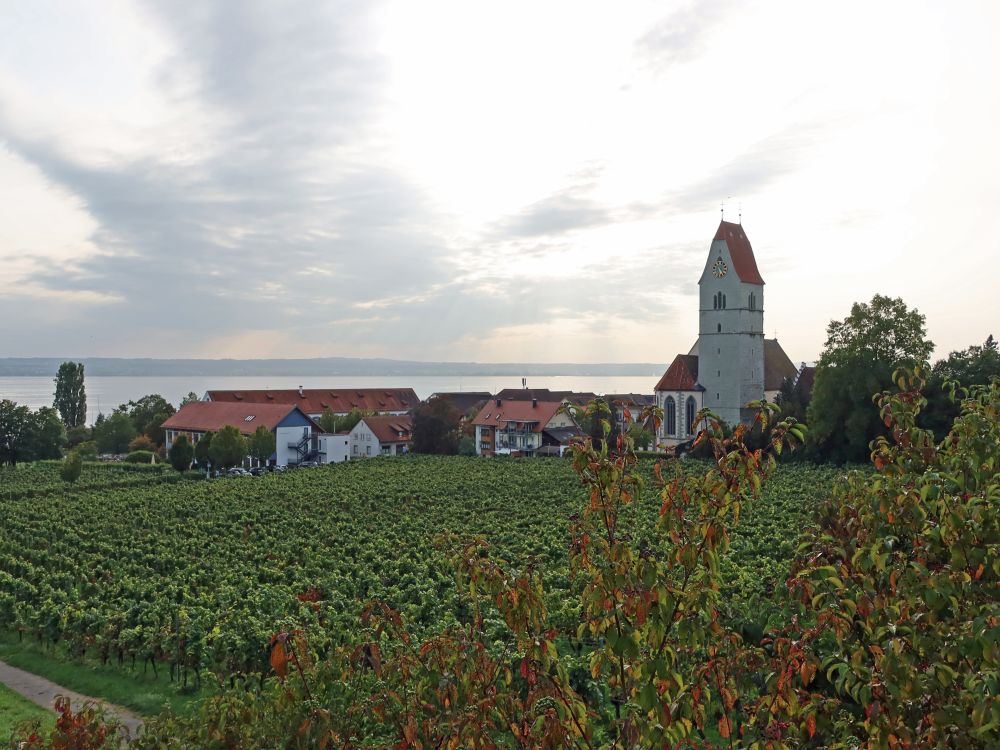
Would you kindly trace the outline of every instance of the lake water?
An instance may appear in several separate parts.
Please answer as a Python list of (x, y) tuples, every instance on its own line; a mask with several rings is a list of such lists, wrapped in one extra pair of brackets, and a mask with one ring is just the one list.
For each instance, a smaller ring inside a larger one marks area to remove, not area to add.
[[(504, 388), (521, 387), (521, 378), (517, 376), (402, 376), (326, 376), (296, 377), (216, 376), (116, 377), (88, 376), (85, 381), (88, 411), (88, 423), (92, 423), (99, 412), (109, 413), (118, 405), (151, 394), (160, 394), (176, 406), (191, 390), (201, 396), (208, 390), (249, 390), (273, 388), (370, 388), (411, 387), (422, 400), (435, 392), (452, 391), (487, 391), (494, 393)], [(658, 376), (532, 376), (527, 379), (528, 387), (601, 393), (636, 393), (652, 395)], [(38, 376), (34, 377), (0, 377), (0, 400), (6, 399), (34, 408), (53, 405), (54, 378)]]

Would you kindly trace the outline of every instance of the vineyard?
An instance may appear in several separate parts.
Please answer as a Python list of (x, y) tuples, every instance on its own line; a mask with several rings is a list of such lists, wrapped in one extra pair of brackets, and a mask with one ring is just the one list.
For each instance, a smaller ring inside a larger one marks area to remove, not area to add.
[(122, 487), (132, 487), (157, 483), (176, 481), (181, 477), (166, 464), (145, 464), (85, 462), (79, 479), (71, 485), (63, 481), (60, 475), (61, 462), (52, 460), (21, 464), (14, 468), (0, 468), (0, 500), (14, 500), (68, 492), (94, 491)]
[[(543, 572), (551, 612), (568, 623), (575, 621), (578, 597), (565, 595), (574, 584), (567, 575), (568, 524), (584, 497), (568, 461), (524, 461), (412, 456), (400, 459), (357, 462), (258, 478), (164, 484), (166, 477), (149, 470), (110, 476), (88, 468), (72, 491), (0, 500), (0, 628), (70, 655), (85, 655), (129, 669), (167, 669), (177, 680), (198, 682), (212, 674), (222, 683), (235, 674), (263, 674), (267, 669), (268, 639), (279, 629), (305, 628), (319, 654), (348, 639), (356, 630), (363, 601), (377, 597), (396, 609), (419, 630), (434, 631), (465, 616), (445, 554), (434, 542), (444, 532), (488, 537), (498, 555), (516, 566), (534, 565)], [(762, 620), (768, 616), (771, 591), (783, 585), (797, 536), (818, 499), (826, 494), (837, 471), (789, 464), (767, 485), (762, 500), (745, 513), (724, 564), (727, 583), (724, 593), (734, 618)], [(650, 535), (660, 501), (651, 486), (630, 509), (636, 536)], [(58, 468), (43, 466), (17, 471), (18, 487), (4, 486), (4, 492), (57, 485)], [(652, 461), (643, 465), (652, 484)], [(499, 636), (504, 626), (498, 617), (493, 624)], [(110, 481), (119, 479), (130, 486), (114, 487)], [(87, 481), (102, 489), (86, 490)]]

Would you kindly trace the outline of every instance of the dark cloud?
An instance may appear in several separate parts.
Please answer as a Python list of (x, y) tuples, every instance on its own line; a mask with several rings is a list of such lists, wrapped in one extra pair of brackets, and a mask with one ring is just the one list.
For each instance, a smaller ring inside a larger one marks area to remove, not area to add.
[(570, 186), (528, 206), (518, 213), (505, 219), (497, 228), (501, 235), (513, 237), (531, 237), (563, 234), (570, 231), (611, 223), (615, 219), (607, 207), (600, 204), (587, 194), (594, 186), (593, 182)]
[(803, 155), (811, 145), (823, 137), (829, 125), (802, 124), (790, 127), (760, 140), (745, 152), (728, 161), (701, 181), (686, 186), (666, 196), (665, 202), (678, 211), (703, 210), (706, 206), (715, 205), (731, 196), (735, 199), (748, 197), (786, 176), (800, 166)]
[(8, 146), (82, 201), (99, 226), (91, 240), (101, 252), (69, 266), (38, 271), (28, 281), (52, 292), (94, 292), (120, 300), (88, 309), (87, 328), (170, 329), (194, 336), (265, 328), (296, 332), (307, 318), (312, 324), (352, 315), (351, 306), (377, 297), (420, 293), (450, 277), (445, 244), (428, 229), (432, 212), (419, 192), (399, 175), (370, 159), (358, 160), (381, 105), (375, 96), (384, 76), (383, 63), (366, 51), (375, 48), (367, 30), (369, 3), (285, 4), (243, 1), (153, 8), (180, 47), (161, 77), (167, 90), (174, 83), (169, 68), (194, 70), (197, 106), (221, 124), (208, 143), (208, 155), (189, 166), (173, 167), (156, 157), (94, 167), (65, 153), (56, 142), (34, 139), (5, 128)]

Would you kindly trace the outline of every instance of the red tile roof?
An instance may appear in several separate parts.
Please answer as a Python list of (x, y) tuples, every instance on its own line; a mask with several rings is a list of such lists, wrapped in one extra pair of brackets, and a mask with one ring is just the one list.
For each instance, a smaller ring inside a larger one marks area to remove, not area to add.
[(698, 355), (678, 354), (654, 388), (655, 391), (681, 391), (702, 390), (697, 381), (698, 373)]
[(722, 220), (713, 241), (724, 240), (727, 244), (734, 268), (740, 280), (746, 283), (764, 285), (764, 281), (760, 275), (750, 243), (742, 229), (741, 225)]
[(334, 413), (347, 413), (354, 409), (369, 412), (383, 413), (388, 412), (405, 412), (421, 403), (412, 388), (369, 388), (365, 389), (303, 389), (300, 396), (299, 389), (233, 391), (229, 390), (211, 390), (206, 393), (210, 401), (219, 402), (295, 404), (308, 414), (321, 414), (328, 409)]
[[(540, 433), (562, 406), (561, 401), (543, 401), (490, 399), (473, 421), (473, 425), (498, 427), (513, 422), (531, 424), (531, 431)], [(499, 400), (501, 405), (496, 406)]]
[(407, 442), (412, 442), (412, 418), (408, 415), (395, 416), (389, 415), (387, 416), (369, 416), (362, 419), (379, 441), (379, 444)]
[[(228, 425), (236, 426), (243, 435), (251, 435), (261, 424), (273, 432), (281, 421), (299, 407), (287, 404), (254, 404), (196, 401), (184, 405), (160, 426), (164, 429), (199, 432), (214, 432)], [(314, 429), (320, 429), (314, 425)]]

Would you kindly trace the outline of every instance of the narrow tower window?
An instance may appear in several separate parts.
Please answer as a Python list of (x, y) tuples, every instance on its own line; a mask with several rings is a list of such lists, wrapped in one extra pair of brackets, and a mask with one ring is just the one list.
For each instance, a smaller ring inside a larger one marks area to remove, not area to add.
[(720, 323), (718, 324), (717, 325), (717, 332), (721, 333), (721, 323)]

